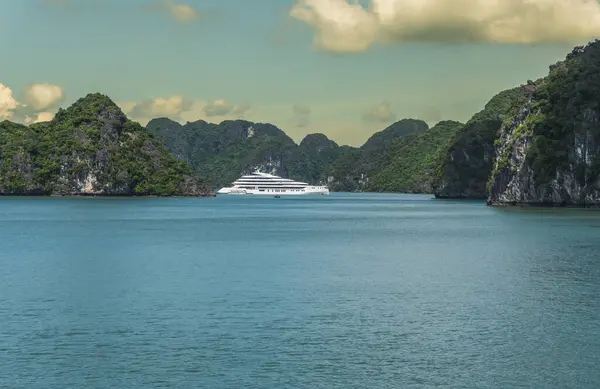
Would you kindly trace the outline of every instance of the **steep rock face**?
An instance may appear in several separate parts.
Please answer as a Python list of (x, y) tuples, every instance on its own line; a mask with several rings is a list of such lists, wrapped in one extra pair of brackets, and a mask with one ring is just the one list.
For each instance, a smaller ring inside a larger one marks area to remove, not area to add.
[(215, 124), (199, 121), (182, 125), (165, 118), (159, 118), (148, 122), (147, 129), (156, 136), (171, 153), (181, 160), (190, 163), (194, 170), (215, 187), (228, 185), (241, 175), (257, 170), (316, 184), (328, 184), (333, 191), (363, 191), (368, 185), (369, 177), (382, 169), (383, 155), (394, 140), (415, 134), (422, 134), (430, 128), (422, 120), (404, 119), (375, 134), (360, 148), (345, 146), (341, 147), (321, 133), (307, 135), (298, 146), (281, 130), (269, 124), (255, 123), (239, 120)]
[(584, 48), (579, 46), (564, 61), (551, 67), (550, 74), (544, 79), (528, 84), (529, 98), (509, 123), (502, 128), (493, 172), (489, 181), (489, 204), (509, 204), (595, 206), (600, 206), (600, 42), (595, 42)]
[(5, 195), (110, 195), (125, 196), (136, 195), (183, 196), (200, 196), (209, 194), (207, 188), (193, 176), (191, 170), (172, 156), (140, 125), (129, 120), (108, 97), (98, 94), (91, 94), (79, 100), (66, 110), (60, 110), (51, 122), (37, 124), (28, 127), (8, 122), (0, 123), (0, 194)]
[(492, 169), (495, 150), (494, 143), (498, 136), (498, 132), (504, 120), (510, 116), (512, 110), (524, 97), (523, 91), (518, 87), (502, 92), (491, 99), (482, 111), (473, 116), (460, 131), (456, 133), (452, 140), (444, 158), (437, 171), (433, 186), (434, 195), (438, 198), (464, 198), (483, 199), (487, 198), (486, 184)]
[(230, 120), (224, 121), (219, 124), (208, 123), (202, 120), (182, 125), (165, 118), (151, 120), (147, 125), (147, 129), (159, 139), (166, 148), (179, 159), (190, 164), (197, 173), (216, 188), (228, 185), (241, 175), (257, 170), (283, 176), (289, 176), (287, 164), (290, 155), (296, 147), (294, 141), (278, 128), (270, 124), (249, 122), (244, 120)]
[(460, 122), (442, 121), (430, 129), (423, 120), (403, 119), (375, 134), (361, 147), (340, 146), (322, 134), (309, 134), (297, 145), (280, 130), (273, 126), (242, 121), (224, 122), (220, 124), (212, 124), (202, 121), (181, 125), (168, 119), (160, 118), (149, 122), (147, 128), (179, 159), (190, 162), (197, 172), (207, 178), (215, 187), (227, 185), (241, 175), (257, 170), (316, 184), (327, 184), (332, 191), (363, 191), (388, 192), (431, 193), (436, 169), (455, 134), (464, 126)]

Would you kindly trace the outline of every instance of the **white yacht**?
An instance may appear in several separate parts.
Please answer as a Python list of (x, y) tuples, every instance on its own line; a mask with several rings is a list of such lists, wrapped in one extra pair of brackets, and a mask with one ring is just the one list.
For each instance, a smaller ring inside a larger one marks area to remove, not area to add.
[(249, 175), (245, 175), (233, 182), (232, 187), (225, 187), (219, 190), (217, 194), (257, 195), (265, 195), (278, 197), (282, 196), (297, 195), (329, 195), (329, 190), (327, 186), (312, 186), (306, 183), (282, 178), (278, 176), (259, 172), (255, 172)]

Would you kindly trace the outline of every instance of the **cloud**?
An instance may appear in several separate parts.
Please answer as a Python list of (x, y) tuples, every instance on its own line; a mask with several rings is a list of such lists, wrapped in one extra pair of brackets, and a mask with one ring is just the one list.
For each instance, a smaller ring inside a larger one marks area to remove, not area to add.
[(53, 119), (54, 115), (54, 113), (50, 112), (40, 112), (37, 117), (35, 121), (35, 123), (51, 121)]
[(233, 106), (224, 99), (216, 99), (218, 100), (211, 101), (204, 107), (204, 111), (206, 115), (210, 117), (215, 116), (224, 116), (228, 114), (233, 111)]
[(122, 101), (120, 102), (115, 102), (118, 107), (127, 115), (130, 115), (133, 110), (137, 105), (138, 103), (131, 101)]
[(12, 89), (0, 83), (0, 119), (9, 119), (17, 123), (29, 124), (52, 120), (54, 113), (47, 110), (55, 107), (58, 103), (64, 99), (63, 89), (58, 86), (50, 84), (31, 84), (23, 91), (23, 98), (26, 104), (22, 104), (13, 97)]
[(125, 113), (129, 114), (134, 117), (146, 118), (163, 117), (177, 117), (190, 106), (191, 102), (186, 100), (180, 95), (176, 95), (167, 98), (161, 97), (145, 100), (135, 103), (122, 103), (121, 107)]
[(233, 115), (239, 118), (243, 118), (244, 117), (249, 113), (251, 109), (250, 105), (246, 103), (241, 103), (243, 104), (236, 105), (232, 112)]
[[(174, 0), (155, 0), (152, 2), (141, 8), (166, 15), (175, 20), (182, 23), (187, 23), (199, 19), (200, 13), (192, 6), (184, 2), (178, 2)], [(74, 2), (67, 0), (43, 0), (43, 3), (50, 6), (64, 6), (68, 4), (72, 6)]]
[(308, 126), (310, 122), (310, 118), (311, 110), (308, 106), (301, 104), (295, 104), (293, 107), (293, 111), (296, 121), (296, 126), (299, 127), (306, 127)]
[(203, 108), (205, 115), (209, 117), (221, 116), (234, 115), (238, 117), (243, 117), (250, 108), (249, 104), (234, 105), (224, 99), (216, 99), (208, 102)]
[(25, 116), (22, 120), (23, 123), (28, 124), (38, 123), (43, 122), (47, 122), (52, 120), (54, 116), (54, 113), (50, 112), (40, 112), (36, 114), (38, 115), (33, 117), (29, 116)]
[(165, 97), (157, 97), (150, 99), (139, 101), (123, 101), (116, 103), (123, 111), (126, 114), (134, 120), (145, 123), (154, 118), (161, 117), (167, 117), (177, 121), (194, 121), (203, 118), (218, 117), (239, 118), (243, 117), (249, 113), (251, 108), (250, 104), (234, 104), (224, 99), (210, 100), (200, 100), (188, 99), (180, 95)]
[(167, 15), (173, 19), (177, 21), (182, 23), (186, 23), (194, 21), (198, 19), (200, 15), (198, 11), (194, 8), (188, 4), (184, 3), (180, 3), (173, 0), (156, 0), (154, 4), (151, 8), (154, 10)]
[(375, 44), (386, 44), (408, 42), (464, 43), (485, 42), (516, 44), (549, 43), (574, 43), (600, 36), (600, 4), (594, 0), (370, 0), (368, 6), (363, 6), (356, 0), (296, 0), (289, 13), (291, 17), (309, 26), (314, 31), (314, 43), (319, 49), (339, 53), (353, 53), (366, 51)]
[(391, 110), (390, 102), (384, 101), (379, 104), (373, 107), (363, 114), (363, 119), (366, 121), (378, 122), (382, 122), (386, 123), (388, 122), (392, 122), (396, 119), (396, 115)]
[(8, 87), (1, 83), (0, 84), (0, 119), (8, 119), (12, 118), (14, 110), (19, 107), (19, 103), (14, 99), (12, 89)]
[(64, 100), (64, 93), (62, 88), (56, 85), (41, 83), (39, 84), (31, 84), (23, 91), (23, 99), (28, 107), (35, 111), (41, 111), (55, 106), (60, 102)]

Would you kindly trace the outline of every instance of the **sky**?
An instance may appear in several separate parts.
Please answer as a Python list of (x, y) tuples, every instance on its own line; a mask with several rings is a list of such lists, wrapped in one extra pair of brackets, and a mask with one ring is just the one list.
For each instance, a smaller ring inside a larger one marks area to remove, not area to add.
[(0, 0), (0, 118), (27, 123), (50, 120), (59, 107), (65, 107), (89, 93), (98, 92), (108, 95), (131, 118), (145, 124), (149, 119), (166, 116), (183, 123), (202, 119), (213, 123), (236, 118), (275, 124), (298, 142), (308, 133), (322, 132), (340, 144), (360, 145), (374, 133), (403, 118), (420, 118), (432, 125), (441, 120), (467, 120), (498, 92), (546, 75), (550, 64), (562, 60), (572, 47), (600, 37), (600, 6), (596, 0), (97, 0)]

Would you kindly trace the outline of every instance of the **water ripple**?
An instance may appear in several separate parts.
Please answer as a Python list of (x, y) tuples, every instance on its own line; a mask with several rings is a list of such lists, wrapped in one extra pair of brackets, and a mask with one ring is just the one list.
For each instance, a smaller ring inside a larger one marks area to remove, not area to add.
[(426, 196), (364, 195), (334, 195), (327, 199), (273, 201), (244, 199), (1, 199), (0, 251), (0, 388), (333, 388), (600, 388), (600, 243), (597, 238), (600, 213), (503, 210), (487, 208), (478, 202), (435, 201)]

